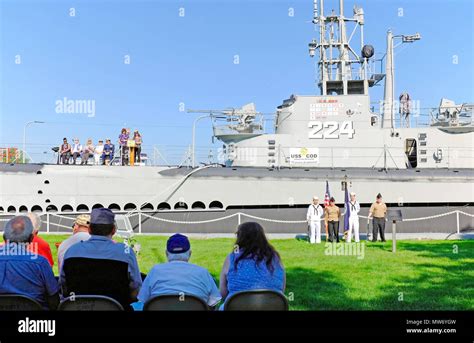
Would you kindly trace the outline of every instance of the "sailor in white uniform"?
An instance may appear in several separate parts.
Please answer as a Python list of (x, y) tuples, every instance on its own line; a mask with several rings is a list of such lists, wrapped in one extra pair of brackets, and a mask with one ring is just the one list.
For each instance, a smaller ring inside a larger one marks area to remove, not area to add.
[(317, 243), (321, 243), (321, 219), (324, 214), (324, 210), (319, 204), (319, 199), (317, 196), (313, 196), (312, 204), (308, 207), (307, 216), (307, 220), (309, 228), (310, 234), (310, 243), (312, 244)]
[[(350, 192), (350, 201), (348, 205), (350, 206), (349, 227), (346, 238), (346, 242), (351, 242), (351, 237), (353, 232), (354, 236), (355, 242), (359, 242), (359, 219), (358, 214), (360, 211), (360, 205), (356, 200), (356, 194), (352, 192), (351, 194)], [(347, 211), (347, 209), (344, 210)]]

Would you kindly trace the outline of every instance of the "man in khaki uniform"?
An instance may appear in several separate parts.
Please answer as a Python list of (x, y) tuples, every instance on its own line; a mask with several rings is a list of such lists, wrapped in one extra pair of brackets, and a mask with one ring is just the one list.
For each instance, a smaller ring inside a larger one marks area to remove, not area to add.
[(382, 195), (379, 193), (376, 198), (376, 202), (371, 205), (369, 212), (369, 218), (373, 218), (373, 237), (372, 242), (377, 242), (378, 232), (380, 232), (381, 241), (385, 243), (385, 236), (384, 236), (386, 216), (387, 212), (387, 208), (386, 204), (382, 200)]
[(325, 207), (325, 222), (328, 227), (329, 241), (331, 243), (335, 241), (339, 244), (339, 223), (340, 211), (339, 207), (335, 205), (335, 199), (331, 196), (329, 206)]

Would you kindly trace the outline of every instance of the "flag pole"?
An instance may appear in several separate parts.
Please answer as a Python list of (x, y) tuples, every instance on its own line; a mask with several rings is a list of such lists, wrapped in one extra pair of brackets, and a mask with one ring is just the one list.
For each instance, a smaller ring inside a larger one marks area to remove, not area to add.
[[(326, 185), (325, 202), (324, 201), (325, 208), (325, 212), (327, 209), (327, 207), (329, 203), (330, 195), (328, 180), (326, 180)], [(329, 236), (328, 229), (328, 223), (325, 219), (324, 221), (325, 225), (326, 241), (327, 243), (328, 241), (328, 234)]]

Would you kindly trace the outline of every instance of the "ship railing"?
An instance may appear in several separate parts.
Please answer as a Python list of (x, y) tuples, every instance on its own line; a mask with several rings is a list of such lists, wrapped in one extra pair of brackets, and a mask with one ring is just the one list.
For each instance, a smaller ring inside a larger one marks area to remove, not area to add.
[[(386, 150), (386, 159), (390, 168), (403, 168), (407, 165), (405, 147), (370, 147), (366, 146), (356, 147), (346, 146), (344, 147), (318, 147), (320, 156), (318, 165), (326, 167), (335, 168), (345, 161), (360, 165), (360, 161), (370, 159), (371, 165), (377, 165), (376, 161), (381, 162)], [(271, 164), (265, 162), (269, 159), (269, 146), (241, 146), (237, 144), (232, 149), (229, 145), (225, 148), (213, 146), (195, 146), (196, 163), (212, 164), (214, 163), (225, 164), (228, 159), (246, 163), (244, 165), (267, 166)], [(190, 166), (190, 147), (181, 145), (149, 145), (142, 147), (142, 152), (146, 154), (147, 160), (144, 164), (150, 166), (176, 167), (183, 166)], [(443, 160), (436, 165), (440, 167), (457, 167), (468, 159), (474, 159), (474, 147), (447, 146), (425, 147), (417, 146), (418, 153), (420, 157), (420, 150), (424, 150), (426, 157), (430, 158), (441, 149)], [(33, 161), (57, 164), (57, 155), (48, 158), (44, 144), (35, 146), (31, 145), (26, 159), (27, 163)], [(289, 149), (304, 146), (287, 146), (276, 144), (273, 158), (275, 167), (298, 166), (289, 164)], [(8, 163), (22, 163), (21, 153), (16, 153), (14, 158), (10, 157)], [(5, 159), (0, 159), (0, 163), (7, 163)]]
[[(183, 157), (183, 153), (189, 149), (189, 145), (176, 145), (168, 144), (164, 145), (150, 144), (144, 144), (142, 147), (142, 165), (149, 166), (155, 166), (172, 167), (179, 166)], [(25, 163), (35, 163), (58, 164), (58, 153), (51, 149), (58, 145), (43, 143), (26, 143)], [(0, 163), (17, 164), (23, 163), (22, 150), (16, 147), (21, 146), (21, 143), (16, 142), (14, 143), (5, 143), (9, 148), (4, 147), (0, 148)], [(210, 155), (216, 156), (217, 147), (211, 146), (196, 146), (196, 154), (201, 161), (207, 161)], [(114, 159), (110, 166), (121, 165), (120, 161), (120, 147), (116, 144)], [(93, 157), (89, 158), (88, 165), (94, 164)], [(79, 157), (76, 163), (81, 163), (81, 158)]]
[[(292, 228), (296, 225), (304, 225), (308, 222), (305, 220), (285, 220), (258, 216), (240, 211), (226, 215), (224, 210), (201, 210), (195, 211), (183, 210), (179, 211), (175, 210), (158, 211), (152, 210), (137, 210), (132, 213), (125, 211), (116, 211), (117, 235), (128, 240), (136, 234), (151, 234), (144, 231), (142, 227), (144, 222), (154, 221), (170, 225), (175, 225), (184, 226), (210, 224), (234, 220), (233, 225), (237, 226), (246, 221), (250, 220), (265, 223), (270, 223), (288, 225), (288, 228)], [(72, 227), (77, 214), (90, 214), (90, 212), (83, 212), (54, 212), (38, 213), (43, 221), (46, 228), (42, 232), (54, 234), (65, 234), (72, 233)], [(422, 221), (430, 221), (449, 216), (453, 216), (456, 229), (454, 233), (461, 234), (461, 216), (465, 216), (470, 218), (474, 218), (474, 214), (458, 209), (429, 216), (420, 217), (404, 218), (401, 222), (406, 223)], [(223, 216), (205, 220), (198, 220), (194, 221), (186, 220), (178, 220), (166, 218), (159, 214), (173, 214), (184, 212), (188, 214), (192, 212), (204, 212), (202, 211), (214, 212), (222, 212)], [(18, 214), (10, 213), (0, 213), (0, 227), (4, 226), (6, 222)], [(368, 216), (358, 214), (361, 220), (369, 220)], [(50, 229), (53, 225), (57, 230)], [(159, 231), (155, 234), (161, 234)], [(18, 215), (25, 215), (21, 213)]]
[[(468, 125), (473, 123), (473, 109), (471, 105), (467, 106), (457, 106), (449, 107), (445, 106), (440, 109), (440, 107), (421, 107), (419, 100), (411, 100), (410, 112), (408, 116), (406, 116), (400, 113), (400, 100), (393, 100), (393, 106), (394, 122), (395, 128), (422, 128), (431, 126), (440, 123), (446, 123), (453, 126), (462, 125)], [(382, 122), (382, 116), (384, 105), (384, 100), (371, 102), (371, 112), (378, 117), (379, 124)], [(456, 117), (456, 123), (442, 114), (447, 111), (451, 112), (461, 110)]]
[[(234, 165), (244, 164), (248, 166), (261, 166), (264, 161), (270, 161), (265, 165), (271, 165), (278, 168), (291, 166), (296, 167), (304, 167), (306, 163), (312, 166), (321, 166), (331, 168), (336, 168), (340, 166), (362, 166), (362, 161), (364, 166), (368, 166), (374, 168), (383, 167), (387, 169), (397, 169), (409, 167), (407, 152), (405, 151), (405, 147), (370, 147), (366, 146), (356, 147), (345, 146), (337, 147), (313, 147), (317, 150), (318, 156), (317, 161), (292, 161), (290, 154), (290, 149), (303, 147), (277, 145), (270, 150), (268, 146), (238, 146), (226, 150), (224, 159), (228, 158), (236, 164)], [(438, 158), (437, 166), (441, 168), (459, 167), (466, 164), (466, 159), (474, 159), (474, 147), (440, 146), (435, 147), (417, 147), (417, 155), (419, 159), (424, 158), (430, 159), (434, 157)], [(305, 147), (310, 150), (312, 147)], [(271, 156), (267, 155), (271, 152)]]

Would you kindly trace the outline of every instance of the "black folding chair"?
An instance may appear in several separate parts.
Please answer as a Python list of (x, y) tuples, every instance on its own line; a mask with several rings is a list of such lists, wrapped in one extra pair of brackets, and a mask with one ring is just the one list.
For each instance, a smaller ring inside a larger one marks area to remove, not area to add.
[(288, 302), (284, 294), (271, 290), (257, 289), (259, 290), (252, 290), (239, 292), (234, 294), (227, 299), (224, 306), (224, 311), (287, 311), (289, 307)]
[(63, 284), (63, 295), (70, 295), (86, 295), (103, 296), (112, 298), (119, 302), (124, 309), (131, 310), (130, 305), (133, 301), (130, 294), (130, 283), (127, 263), (122, 261), (102, 259), (97, 259), (77, 257), (65, 259), (63, 267), (65, 278), (65, 284)]
[(43, 309), (40, 303), (33, 299), (23, 295), (13, 294), (0, 294), (0, 311), (42, 311)]
[(72, 296), (65, 299), (59, 304), (58, 309), (60, 311), (122, 311), (124, 310), (120, 303), (114, 299), (109, 297), (97, 295), (75, 295), (77, 296)]
[(144, 304), (143, 311), (209, 311), (209, 306), (201, 298), (191, 295), (182, 295), (176, 294), (174, 295), (164, 295), (156, 296), (150, 299)]

